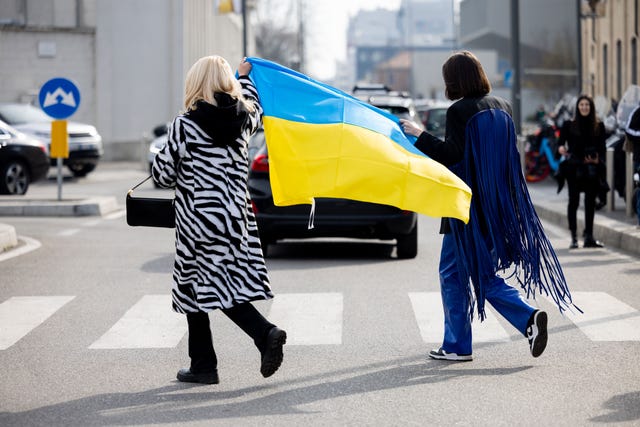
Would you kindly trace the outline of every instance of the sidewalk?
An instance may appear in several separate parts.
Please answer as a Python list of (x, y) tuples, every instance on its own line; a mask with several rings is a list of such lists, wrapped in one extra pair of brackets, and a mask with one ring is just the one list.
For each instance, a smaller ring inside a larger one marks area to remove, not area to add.
[[(115, 197), (93, 197), (81, 198), (59, 202), (28, 196), (19, 198), (3, 196), (0, 200), (0, 253), (18, 245), (15, 231), (12, 226), (2, 223), (2, 216), (82, 216), (89, 215), (102, 216), (118, 208)], [(615, 208), (612, 212), (606, 207), (596, 212), (594, 226), (594, 236), (608, 247), (622, 250), (640, 257), (640, 229), (636, 227), (636, 218), (627, 216), (625, 210), (625, 201), (617, 196), (614, 202)], [(529, 191), (539, 217), (544, 220), (562, 227), (567, 228), (566, 212), (568, 199), (566, 187), (560, 194), (556, 194), (556, 184), (553, 179), (549, 178), (541, 182), (529, 184)], [(584, 214), (581, 206), (578, 212), (578, 231), (580, 235), (584, 225)], [(124, 167), (137, 167), (136, 163), (118, 165), (114, 163), (111, 168)]]
[[(594, 223), (594, 237), (604, 243), (606, 247), (619, 249), (630, 253), (636, 256), (640, 256), (640, 230), (637, 226), (637, 218), (627, 216), (625, 201), (616, 195), (614, 202), (615, 210), (609, 211), (607, 206), (596, 212)], [(551, 177), (539, 183), (530, 183), (528, 186), (530, 194), (538, 215), (541, 219), (560, 226), (568, 229), (567, 213), (568, 195), (566, 187), (557, 195), (556, 188), (556, 183)], [(578, 224), (578, 235), (580, 236), (584, 227), (583, 194), (577, 216)], [(569, 242), (569, 236), (566, 243), (568, 248)]]

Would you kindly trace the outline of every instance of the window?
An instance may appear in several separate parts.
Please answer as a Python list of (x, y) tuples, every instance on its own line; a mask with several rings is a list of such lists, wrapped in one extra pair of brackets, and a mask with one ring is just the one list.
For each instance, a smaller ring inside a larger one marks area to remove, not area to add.
[(637, 53), (637, 38), (633, 37), (631, 41), (631, 49), (630, 47), (631, 53), (630, 51), (631, 57), (631, 74), (630, 78), (631, 80), (631, 84), (637, 84), (638, 80), (637, 79), (637, 60), (638, 62)]
[(622, 47), (621, 42), (619, 39), (616, 43), (616, 68), (617, 66), (616, 75), (616, 84), (617, 100), (620, 100), (622, 93)]
[(609, 97), (608, 90), (608, 45), (604, 43), (603, 48), (603, 71), (602, 75), (603, 79), (603, 95), (607, 98)]

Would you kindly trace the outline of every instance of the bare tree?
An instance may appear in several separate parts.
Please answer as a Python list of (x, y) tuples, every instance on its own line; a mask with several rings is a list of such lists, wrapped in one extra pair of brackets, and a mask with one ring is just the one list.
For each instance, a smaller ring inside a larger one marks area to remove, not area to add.
[(256, 40), (256, 54), (261, 57), (295, 69), (299, 69), (300, 63), (298, 36), (298, 28), (296, 4), (291, 0), (257, 0), (253, 18), (253, 30)]

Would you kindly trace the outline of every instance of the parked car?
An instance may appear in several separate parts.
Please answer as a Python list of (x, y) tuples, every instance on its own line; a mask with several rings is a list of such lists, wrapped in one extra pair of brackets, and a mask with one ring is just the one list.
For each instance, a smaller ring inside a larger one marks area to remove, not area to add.
[[(77, 177), (82, 177), (94, 170), (103, 154), (103, 148), (102, 139), (94, 126), (70, 121), (67, 124), (69, 148), (69, 157), (63, 160), (63, 164)], [(51, 137), (51, 118), (40, 109), (29, 104), (11, 103), (1, 103), (0, 108), (0, 119), (22, 132), (42, 140), (49, 146)], [(49, 159), (52, 165), (56, 165), (57, 159)]]
[(356, 85), (353, 90), (353, 96), (361, 100), (377, 107), (401, 119), (406, 119), (414, 121), (421, 127), (423, 126), (418, 117), (414, 101), (404, 92), (392, 91), (386, 86), (374, 84), (368, 84), (366, 85)]
[(0, 194), (22, 195), (26, 193), (31, 183), (46, 177), (49, 167), (49, 158), (45, 144), (18, 131), (0, 120)]
[(426, 130), (433, 135), (441, 139), (444, 139), (446, 128), (446, 118), (447, 110), (451, 104), (450, 102), (429, 100), (425, 102), (416, 103), (416, 109), (418, 117)]
[(264, 134), (261, 130), (253, 136), (249, 145), (249, 152), (253, 154), (251, 159), (248, 185), (257, 222), (264, 254), (267, 255), (269, 246), (282, 239), (299, 239), (321, 237), (339, 237), (388, 240), (396, 239), (396, 256), (401, 259), (414, 258), (417, 254), (418, 243), (417, 224), (417, 214), (386, 205), (334, 198), (316, 198), (314, 228), (308, 229), (310, 205), (275, 206), (270, 185), (268, 153)]

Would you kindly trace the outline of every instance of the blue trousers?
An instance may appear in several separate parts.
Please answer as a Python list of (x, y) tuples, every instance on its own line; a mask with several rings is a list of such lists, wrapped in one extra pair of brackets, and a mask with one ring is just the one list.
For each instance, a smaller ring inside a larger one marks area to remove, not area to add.
[[(460, 354), (472, 354), (472, 330), (466, 302), (466, 296), (468, 292), (468, 278), (460, 279), (456, 264), (456, 258), (453, 234), (444, 234), (439, 269), (441, 290), (444, 312), (444, 338), (442, 347), (445, 351)], [(510, 286), (501, 278), (491, 273), (494, 277), (485, 290), (486, 301), (492, 306), (520, 332), (524, 335), (526, 330), (527, 324), (535, 308), (531, 306), (523, 299), (518, 290)]]

